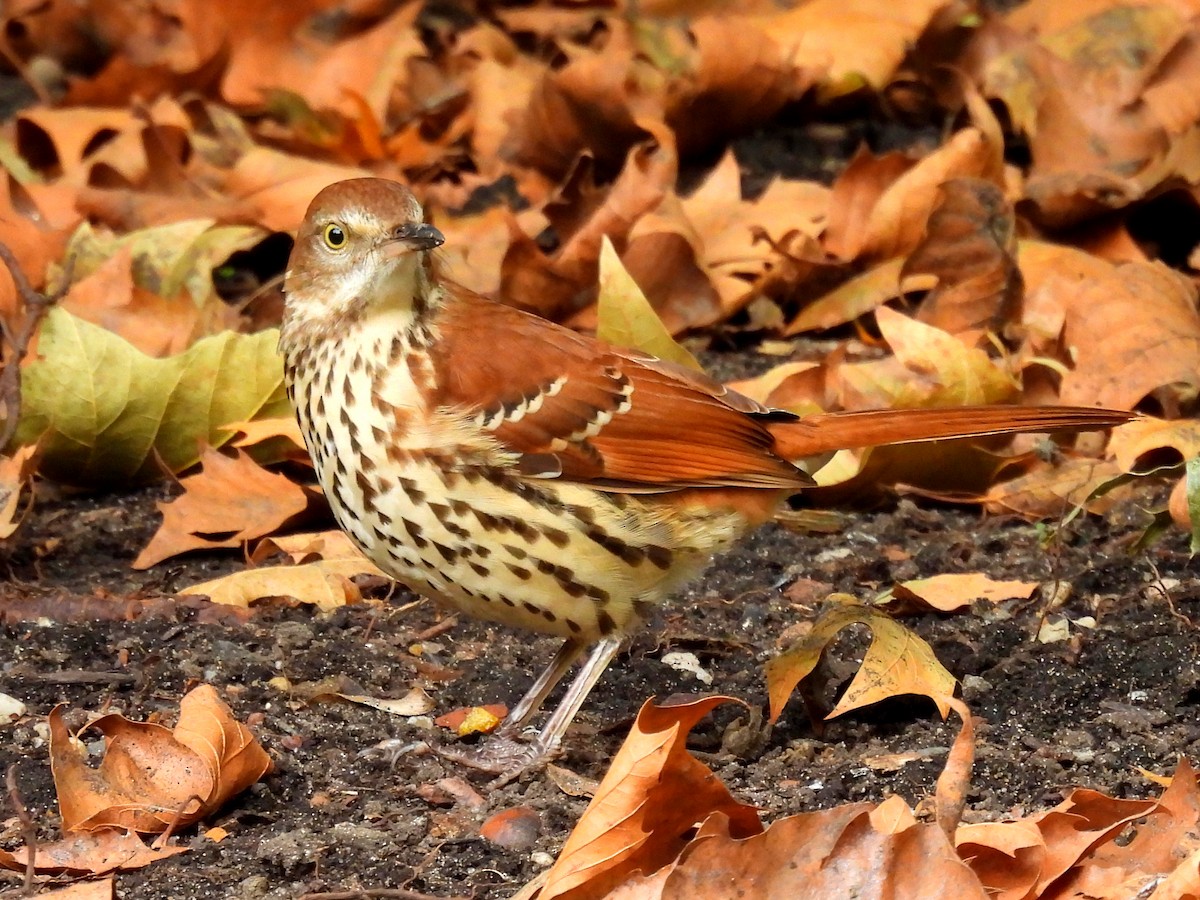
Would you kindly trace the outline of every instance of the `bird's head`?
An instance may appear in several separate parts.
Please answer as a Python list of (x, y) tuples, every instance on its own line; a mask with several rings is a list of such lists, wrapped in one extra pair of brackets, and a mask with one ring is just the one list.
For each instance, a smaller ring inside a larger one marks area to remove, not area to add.
[(338, 182), (323, 189), (311, 202), (297, 236), (285, 278), (284, 289), (287, 302), (285, 325), (303, 323), (311, 327), (339, 328), (351, 319), (376, 309), (393, 308), (419, 315), (428, 302), (430, 289), (429, 251), (444, 243), (444, 236), (434, 227), (424, 222), (424, 211), (411, 192), (399, 183), (377, 178), (358, 178)]

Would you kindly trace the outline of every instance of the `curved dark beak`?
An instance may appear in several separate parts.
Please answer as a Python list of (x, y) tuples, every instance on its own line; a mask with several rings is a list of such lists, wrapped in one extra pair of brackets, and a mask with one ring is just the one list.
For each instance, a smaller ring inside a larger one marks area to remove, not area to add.
[(415, 251), (421, 251), (433, 249), (443, 244), (445, 239), (442, 233), (432, 225), (424, 223), (415, 223), (399, 226), (393, 233), (390, 239), (405, 249)]

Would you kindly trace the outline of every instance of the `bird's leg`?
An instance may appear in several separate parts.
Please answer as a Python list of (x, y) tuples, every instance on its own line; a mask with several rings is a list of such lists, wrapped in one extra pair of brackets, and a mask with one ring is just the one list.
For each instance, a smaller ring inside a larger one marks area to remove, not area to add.
[(527, 743), (514, 739), (522, 726), (537, 710), (546, 697), (584, 648), (580, 642), (568, 640), (522, 700), (517, 704), (505, 725), (481, 745), (470, 749), (456, 748), (440, 751), (442, 755), (474, 768), (500, 775), (493, 785), (499, 786), (517, 777), (523, 772), (548, 762), (556, 753), (567, 728), (601, 675), (618, 652), (620, 645), (619, 638), (605, 638), (596, 644), (558, 705), (538, 735), (532, 742)]
[(586, 646), (583, 642), (573, 639), (568, 639), (562, 645), (551, 662), (541, 673), (531, 687), (511, 711), (495, 735), (504, 738), (515, 738), (541, 707), (546, 698), (583, 652)]
[(620, 645), (620, 638), (603, 638), (595, 646), (561, 700), (533, 743), (541, 755), (548, 758), (556, 752), (566, 730), (600, 677), (618, 652)]

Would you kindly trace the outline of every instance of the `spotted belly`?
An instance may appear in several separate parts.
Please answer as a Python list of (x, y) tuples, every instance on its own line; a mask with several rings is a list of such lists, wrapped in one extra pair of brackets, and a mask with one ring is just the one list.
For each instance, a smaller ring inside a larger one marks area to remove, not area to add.
[(555, 635), (591, 640), (628, 629), (681, 583), (699, 572), (715, 551), (741, 533), (734, 515), (724, 524), (710, 512), (693, 523), (657, 502), (598, 492), (579, 485), (538, 483), (489, 467), (455, 467), (417, 461), (386, 474), (351, 480), (332, 472), (326, 490), (339, 524), (378, 567), (415, 592), (445, 601), (469, 615)]

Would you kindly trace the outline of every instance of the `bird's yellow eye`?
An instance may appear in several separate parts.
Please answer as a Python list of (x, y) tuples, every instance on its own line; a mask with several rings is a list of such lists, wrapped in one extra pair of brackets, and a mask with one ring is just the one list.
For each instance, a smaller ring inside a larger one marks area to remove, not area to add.
[(325, 227), (323, 234), (323, 239), (325, 244), (329, 249), (336, 250), (342, 249), (347, 244), (347, 235), (344, 229), (339, 225), (335, 223), (331, 223)]

